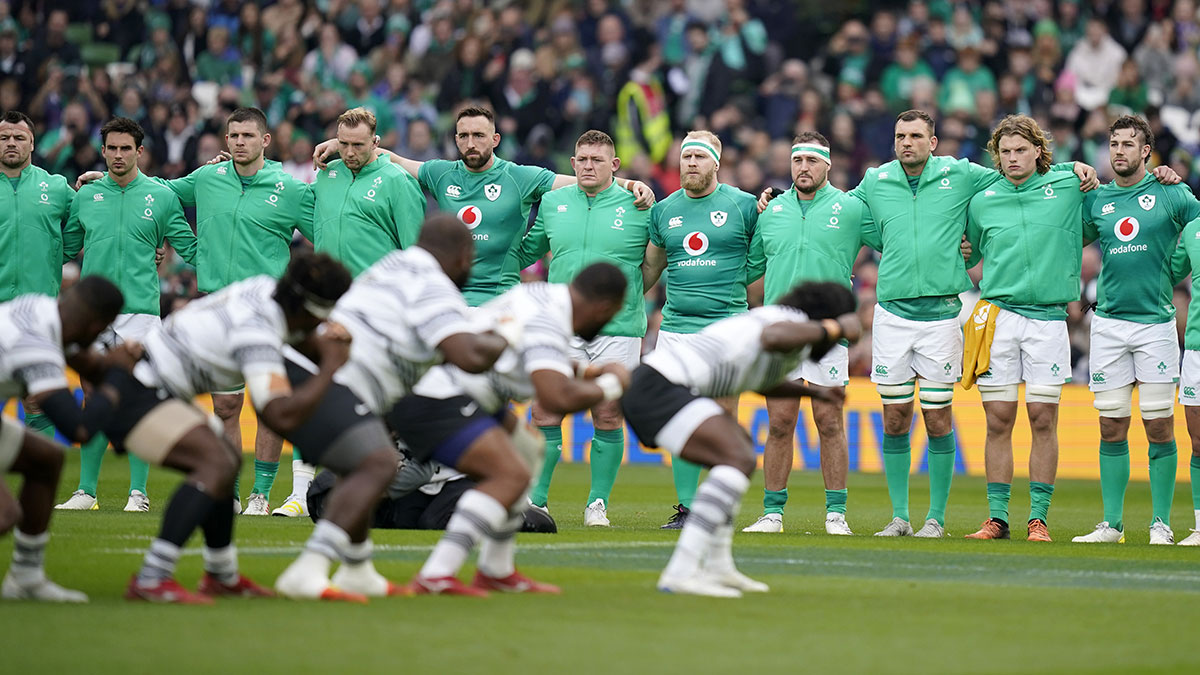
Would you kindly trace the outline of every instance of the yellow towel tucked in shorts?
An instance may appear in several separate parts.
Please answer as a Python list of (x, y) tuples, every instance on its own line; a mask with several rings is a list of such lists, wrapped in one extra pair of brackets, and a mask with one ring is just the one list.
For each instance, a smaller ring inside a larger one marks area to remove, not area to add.
[(985, 300), (979, 300), (964, 328), (964, 344), (963, 371), (961, 383), (964, 389), (970, 389), (977, 377), (987, 372), (990, 364), (990, 348), (994, 335), (996, 318), (999, 308)]

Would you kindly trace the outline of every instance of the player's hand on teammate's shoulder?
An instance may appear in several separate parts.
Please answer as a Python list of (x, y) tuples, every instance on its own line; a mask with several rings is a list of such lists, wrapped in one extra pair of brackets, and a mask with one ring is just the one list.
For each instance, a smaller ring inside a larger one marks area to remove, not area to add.
[(329, 161), (337, 154), (338, 143), (336, 139), (329, 139), (318, 144), (314, 149), (312, 157), (314, 170), (321, 171), (325, 170)]
[(104, 172), (92, 170), (94, 171), (87, 171), (79, 176), (74, 186), (75, 190), (77, 191), (84, 185), (103, 178)]
[(634, 206), (639, 210), (644, 210), (652, 207), (655, 202), (655, 196), (653, 190), (645, 183), (639, 180), (633, 180), (630, 184), (630, 191), (634, 194), (635, 198)]
[(1076, 161), (1074, 164), (1074, 173), (1080, 180), (1080, 192), (1086, 192), (1091, 191), (1099, 186), (1099, 182), (1095, 168), (1085, 163)]
[(220, 163), (232, 160), (232, 156), (229, 152), (225, 151), (220, 151), (217, 155), (205, 163), (205, 165), (211, 165)]
[(764, 211), (771, 200), (782, 194), (780, 191), (772, 187), (766, 187), (759, 196), (757, 203), (757, 209), (760, 214)]
[(964, 260), (964, 263), (969, 263), (969, 259), (973, 251), (973, 249), (965, 234), (962, 237), (960, 245), (960, 252)]
[(1161, 165), (1153, 168), (1152, 173), (1159, 183), (1165, 185), (1174, 185), (1178, 184), (1182, 181), (1182, 177), (1169, 166), (1165, 165)]

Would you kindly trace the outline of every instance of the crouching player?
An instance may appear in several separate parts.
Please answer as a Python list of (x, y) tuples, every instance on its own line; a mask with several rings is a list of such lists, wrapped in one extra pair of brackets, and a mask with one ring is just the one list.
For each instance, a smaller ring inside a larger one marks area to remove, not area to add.
[[(349, 360), (337, 375), (336, 385), (303, 427), (281, 433), (303, 449), (305, 458), (341, 473), (356, 467), (335, 489), (301, 554), (276, 581), (276, 591), (293, 598), (340, 598), (347, 592), (365, 595), (394, 595), (406, 592), (380, 575), (371, 564), (372, 545), (368, 536), (371, 513), (396, 473), (396, 456), (380, 418), (403, 400), (426, 372), (441, 360), (477, 374), (490, 368), (509, 343), (493, 332), (478, 333), (467, 318), (468, 309), (459, 288), (470, 277), (474, 248), (470, 231), (453, 216), (433, 216), (423, 224), (416, 246), (388, 254), (357, 278), (329, 316), (353, 336)], [(461, 452), (469, 473), (486, 475), (475, 494), (496, 492), (499, 486), (518, 480), (523, 490), (529, 479), (526, 468), (513, 473), (472, 471), (480, 455), (516, 459), (507, 437), (497, 431)], [(421, 413), (415, 416), (424, 424), (436, 418), (465, 433), (477, 424), (478, 405), (450, 420), (447, 414)], [(409, 447), (420, 446), (420, 428), (395, 427)], [(329, 571), (336, 560), (343, 563), (331, 583)], [(458, 456), (437, 456), (443, 463), (453, 466)], [(290, 378), (303, 377), (293, 363), (288, 369)], [(308, 381), (326, 378), (320, 371)]]
[(745, 591), (766, 592), (767, 585), (740, 574), (735, 566), (731, 550), (734, 518), (756, 464), (752, 442), (745, 430), (712, 399), (752, 391), (775, 397), (809, 396), (840, 397), (839, 389), (816, 390), (786, 379), (805, 359), (819, 360), (840, 338), (855, 342), (861, 334), (852, 293), (839, 283), (803, 283), (772, 304), (714, 323), (697, 334), (685, 349), (651, 352), (633, 375), (631, 389), (621, 402), (626, 417), (643, 444), (667, 449), (674, 455), (712, 469), (700, 486), (670, 561), (657, 582), (660, 591), (737, 598)]
[[(503, 428), (520, 458), (487, 460), (517, 463), (522, 471), (539, 476), (545, 448), (539, 435), (522, 424), (508, 410), (508, 402), (536, 398), (545, 412), (563, 416), (620, 398), (629, 383), (629, 373), (619, 362), (588, 368), (577, 376), (569, 356), (572, 337), (591, 341), (622, 307), (628, 282), (620, 269), (610, 263), (595, 263), (583, 269), (570, 284), (522, 284), (480, 307), (474, 318), (482, 329), (500, 332), (510, 338), (510, 346), (487, 374), (471, 375), (452, 367), (435, 368), (416, 386), (415, 395), (398, 406), (388, 418), (417, 457), (451, 455), (499, 426)], [(499, 496), (471, 490), (462, 496), (446, 528), (446, 533), (410, 586), (417, 592), (483, 595), (486, 591), (558, 593), (558, 587), (533, 581), (516, 571), (514, 534), (523, 526), (530, 484), (512, 483)], [(477, 574), (471, 587), (462, 587), (456, 577), (475, 541), (480, 543)], [(457, 468), (472, 477), (476, 476), (462, 461), (471, 462), (472, 448), (460, 460)]]
[[(233, 538), (233, 511), (229, 505), (241, 456), (222, 439), (219, 425), (191, 403), (197, 394), (234, 389), (244, 383), (262, 420), (275, 431), (288, 432), (307, 420), (327, 390), (333, 373), (348, 358), (348, 335), (334, 325), (316, 335), (323, 375), (293, 389), (286, 378), (282, 351), (285, 343), (302, 341), (319, 326), (350, 283), (348, 271), (327, 255), (302, 255), (295, 258), (278, 281), (265, 275), (235, 283), (178, 311), (145, 337), (146, 358), (133, 369), (135, 380), (122, 393), (121, 404), (104, 430), (117, 449), (134, 453), (146, 461), (185, 473), (185, 480), (169, 501), (158, 537), (151, 544), (141, 568), (129, 583), (126, 598), (187, 604), (208, 604), (215, 595), (266, 596), (272, 593), (239, 574)], [(204, 532), (204, 575), (196, 595), (174, 581), (174, 570), (186, 541), (197, 527)]]
[[(129, 354), (125, 349), (116, 350), (101, 361), (88, 348), (114, 320), (125, 302), (118, 287), (101, 277), (89, 275), (62, 293), (59, 299), (37, 294), (23, 295), (0, 305), (0, 399), (22, 396), (33, 400), (59, 431), (72, 441), (85, 442), (94, 435), (120, 398), (112, 382), (120, 380), (122, 371), (112, 366), (115, 356)], [(15, 527), (12, 564), (4, 578), (0, 593), (6, 599), (83, 603), (89, 600), (84, 593), (64, 588), (47, 579), (43, 566), (53, 502), (62, 467), (65, 448), (13, 420), (0, 419), (0, 473), (13, 472), (24, 476), (18, 502), (13, 499), (4, 481), (0, 479), (0, 535)], [(68, 359), (73, 368), (99, 385), (82, 412), (68, 387), (65, 369)]]

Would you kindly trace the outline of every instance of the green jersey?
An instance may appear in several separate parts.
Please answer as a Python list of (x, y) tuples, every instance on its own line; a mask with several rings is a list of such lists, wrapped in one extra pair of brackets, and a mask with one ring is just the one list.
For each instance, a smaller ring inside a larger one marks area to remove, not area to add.
[(83, 186), (75, 196), (63, 235), (64, 258), (70, 259), (79, 254), (81, 248), (86, 249), (81, 270), (83, 275), (95, 274), (108, 278), (123, 292), (125, 303), (121, 313), (160, 315), (160, 286), (155, 260), (156, 250), (166, 238), (187, 262), (196, 264), (197, 240), (184, 216), (179, 200), (169, 188), (139, 173), (126, 187), (121, 188), (108, 176)]
[(8, 180), (8, 186), (0, 187), (0, 250), (5, 252), (0, 262), (0, 302), (7, 302), (18, 296), (31, 293), (56, 296), (61, 285), (63, 257), (63, 228), (68, 218), (74, 193), (63, 176), (53, 175), (38, 167), (32, 165), (23, 169), (17, 181)]
[[(1178, 246), (1175, 265), (1175, 280), (1182, 280), (1196, 267), (1200, 267), (1200, 217), (1189, 222), (1183, 229)], [(1200, 278), (1192, 274), (1191, 291), (1193, 301), (1189, 302), (1184, 344), (1186, 350), (1200, 350), (1200, 301), (1195, 300), (1200, 297)]]
[(635, 198), (631, 192), (614, 183), (591, 199), (577, 185), (564, 187), (547, 193), (542, 199), (534, 225), (522, 240), (516, 254), (518, 270), (526, 267), (551, 251), (548, 282), (569, 284), (584, 267), (594, 262), (606, 262), (617, 266), (625, 275), (628, 284), (623, 308), (599, 333), (605, 335), (644, 337), (647, 325), (643, 285), (642, 266), (649, 237), (650, 210), (639, 211), (634, 205)]
[(826, 183), (806, 202), (802, 203), (794, 186), (772, 201), (759, 217), (750, 249), (749, 278), (754, 279), (765, 274), (765, 303), (773, 304), (796, 284), (805, 281), (835, 281), (850, 289), (853, 265), (863, 244), (862, 237), (864, 229), (872, 226), (871, 212), (862, 201)]
[(1079, 191), (1080, 181), (1073, 173), (1051, 171), (1044, 174), (1034, 174), (1018, 187), (1007, 179), (998, 181), (974, 197), (969, 206), (967, 236), (973, 250), (972, 263), (982, 256), (981, 297), (1001, 307), (1030, 318), (1044, 320), (1062, 320), (1067, 317), (1066, 303), (1079, 299), (1082, 247), (1082, 206), (1085, 194)]
[(1084, 235), (1086, 240), (1098, 240), (1102, 255), (1102, 266), (1098, 282), (1097, 316), (1146, 324), (1170, 321), (1176, 313), (1172, 299), (1171, 256), (1175, 251), (1180, 232), (1187, 223), (1200, 216), (1200, 203), (1186, 185), (1162, 186), (1151, 173), (1147, 173), (1138, 183), (1128, 188), (1109, 183), (1085, 196)]
[(715, 322), (746, 310), (747, 259), (758, 217), (756, 197), (731, 186), (719, 183), (716, 190), (704, 197), (690, 198), (682, 188), (651, 208), (650, 242), (666, 251), (665, 281), (667, 289), (661, 331), (689, 334), (698, 332)]
[(441, 210), (454, 214), (472, 231), (475, 247), (475, 256), (471, 275), (462, 291), (469, 305), (477, 306), (499, 295), (520, 281), (520, 272), (514, 252), (526, 230), (532, 205), (552, 189), (556, 174), (541, 167), (518, 165), (495, 156), (492, 167), (482, 172), (469, 171), (462, 161), (432, 160), (423, 162), (417, 176), (420, 185), (434, 196)]
[(347, 168), (341, 160), (332, 161), (326, 169), (318, 173), (312, 188), (316, 201), (313, 231), (315, 250), (326, 252), (343, 262), (355, 277), (391, 251), (408, 247), (416, 243), (424, 217), (425, 199), (416, 180), (404, 169), (385, 158), (376, 158), (356, 174)]
[(310, 187), (284, 171), (280, 162), (267, 160), (262, 168), (244, 184), (231, 161), (202, 166), (186, 176), (169, 181), (154, 179), (172, 189), (184, 206), (196, 208), (199, 249), (196, 262), (198, 290), (210, 294), (236, 281), (263, 274), (279, 278), (290, 260), (290, 246), (294, 230), (298, 229), (306, 238), (313, 239), (314, 198)]
[[(960, 252), (961, 238), (966, 228), (967, 207), (973, 196), (1001, 179), (999, 172), (961, 159), (943, 156), (930, 156), (913, 188), (898, 159), (868, 170), (861, 183), (850, 193), (866, 202), (872, 213), (875, 225), (864, 234), (866, 243), (882, 253), (878, 272), (877, 293), (879, 304), (892, 313), (911, 320), (932, 321), (957, 316), (962, 307), (957, 294), (973, 287)], [(1071, 163), (1051, 167), (1070, 170)]]

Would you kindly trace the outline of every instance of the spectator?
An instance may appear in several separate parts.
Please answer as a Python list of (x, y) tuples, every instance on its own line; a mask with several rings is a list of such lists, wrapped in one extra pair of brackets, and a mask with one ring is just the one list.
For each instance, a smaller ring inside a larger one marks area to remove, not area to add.
[(227, 28), (219, 26), (209, 29), (207, 36), (208, 48), (196, 57), (196, 80), (211, 82), (221, 85), (229, 85), (240, 86), (242, 81), (241, 58), (238, 49), (230, 44), (230, 34)]
[(1110, 93), (1117, 83), (1121, 68), (1126, 59), (1126, 50), (1109, 35), (1107, 27), (1101, 18), (1091, 18), (1087, 23), (1085, 38), (1077, 43), (1067, 56), (1066, 69), (1075, 77), (1075, 100), (1085, 110), (1092, 110), (1107, 103)]
[(942, 83), (939, 98), (939, 107), (943, 113), (964, 112), (972, 115), (975, 111), (975, 99), (979, 92), (996, 93), (996, 82), (993, 74), (982, 62), (980, 51), (974, 47), (965, 47), (958, 52), (958, 64), (947, 73)]
[(1141, 78), (1137, 64), (1133, 59), (1127, 59), (1121, 68), (1116, 87), (1111, 91), (1108, 102), (1111, 115), (1116, 116), (1121, 114), (1138, 113), (1145, 109), (1148, 103), (1148, 88)]
[(48, 14), (45, 25), (35, 40), (30, 62), (40, 69), (54, 61), (61, 67), (80, 66), (82, 62), (79, 49), (67, 40), (66, 33), (69, 22), (69, 17), (67, 11), (63, 9), (53, 9)]
[(381, 0), (358, 0), (357, 6), (359, 16), (352, 29), (348, 30), (347, 41), (360, 55), (365, 55), (383, 44), (386, 38), (386, 22), (382, 13)]
[(267, 57), (273, 49), (275, 44), (275, 33), (265, 27), (262, 21), (259, 5), (253, 2), (246, 2), (240, 9), (239, 18), (236, 34), (236, 43), (245, 64), (251, 66), (257, 70), (262, 67)]
[(357, 61), (357, 55), (354, 49), (342, 41), (339, 30), (335, 24), (327, 22), (320, 29), (318, 46), (307, 54), (303, 62), (303, 72), (309, 80), (326, 89), (337, 87), (348, 79), (351, 70)]
[(917, 43), (915, 39), (907, 39), (897, 46), (895, 62), (884, 69), (880, 84), (880, 88), (890, 108), (899, 113), (912, 107), (911, 95), (914, 82), (919, 79), (934, 80), (935, 76), (929, 65), (920, 59)]

